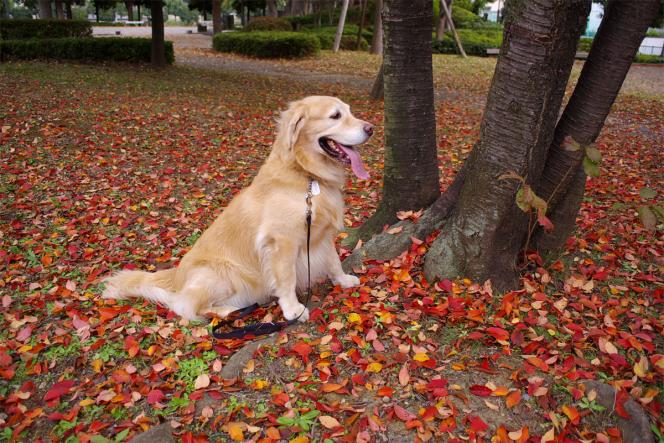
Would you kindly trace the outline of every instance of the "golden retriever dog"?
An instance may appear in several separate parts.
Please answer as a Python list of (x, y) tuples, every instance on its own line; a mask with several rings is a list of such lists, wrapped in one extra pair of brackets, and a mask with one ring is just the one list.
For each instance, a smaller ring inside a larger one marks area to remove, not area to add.
[(373, 132), (373, 125), (352, 116), (349, 105), (334, 97), (312, 96), (292, 103), (281, 115), (275, 140), (270, 154), (250, 186), (239, 193), (224, 211), (202, 235), (177, 267), (152, 273), (132, 270), (123, 270), (105, 280), (104, 298), (142, 297), (166, 306), (177, 314), (188, 319), (200, 318), (209, 313), (222, 317), (254, 303), (263, 304), (276, 297), (286, 319), (306, 321), (309, 315), (307, 308), (297, 300), (296, 290), (303, 290), (307, 285), (306, 215), (308, 190), (311, 189), (312, 218), (310, 248), (312, 282), (328, 277), (335, 283), (345, 288), (359, 285), (359, 278), (344, 273), (333, 241), (343, 225), (343, 201), (342, 190), (345, 179), (345, 167), (349, 165), (359, 179), (368, 178), (356, 147), (369, 139)]

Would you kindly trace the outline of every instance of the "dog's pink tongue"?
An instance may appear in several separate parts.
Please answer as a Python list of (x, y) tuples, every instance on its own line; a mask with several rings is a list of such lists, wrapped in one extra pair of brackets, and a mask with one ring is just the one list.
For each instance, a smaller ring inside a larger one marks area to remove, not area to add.
[(339, 143), (339, 146), (346, 154), (349, 158), (351, 162), (351, 168), (354, 174), (360, 179), (365, 180), (369, 178), (369, 173), (365, 169), (361, 159), (358, 152), (354, 149), (345, 146)]

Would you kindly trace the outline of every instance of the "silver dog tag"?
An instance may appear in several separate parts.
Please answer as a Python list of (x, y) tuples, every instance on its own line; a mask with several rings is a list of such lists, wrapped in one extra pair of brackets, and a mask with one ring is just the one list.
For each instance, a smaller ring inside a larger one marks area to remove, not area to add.
[(316, 196), (320, 194), (320, 189), (319, 184), (316, 180), (312, 180), (311, 192), (313, 196)]

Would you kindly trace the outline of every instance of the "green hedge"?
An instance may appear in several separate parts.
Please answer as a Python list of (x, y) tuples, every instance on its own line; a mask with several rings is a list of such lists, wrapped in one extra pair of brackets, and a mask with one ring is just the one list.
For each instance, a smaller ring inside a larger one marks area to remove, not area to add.
[(292, 31), (293, 29), (290, 22), (282, 18), (272, 17), (252, 17), (248, 25), (244, 27), (244, 31)]
[[(482, 56), (486, 56), (487, 49), (494, 48), (500, 48), (502, 44), (502, 33), (500, 30), (488, 29), (484, 30), (476, 29), (458, 29), (458, 33), (466, 53), (470, 55)], [(455, 53), (457, 52), (453, 37), (447, 32), (442, 41), (433, 41), (432, 45), (434, 53)]]
[(452, 18), (454, 23), (457, 28), (468, 28), (472, 27), (480, 22), (484, 21), (482, 18), (470, 11), (463, 8), (456, 6), (452, 6)]
[[(90, 61), (117, 61), (140, 62), (150, 62), (151, 56), (151, 39), (114, 37), (94, 38), (73, 38), (18, 40), (0, 40), (0, 60), (36, 59), (79, 60)], [(166, 41), (166, 56), (169, 63), (174, 63), (174, 55), (172, 42)]]
[(320, 50), (320, 41), (316, 36), (305, 33), (289, 32), (268, 32), (258, 31), (256, 32), (229, 32), (216, 34), (213, 38), (213, 49), (222, 52), (232, 52), (260, 58), (297, 58), (315, 55)]
[[(315, 27), (312, 25), (308, 25), (301, 28), (302, 31), (307, 32), (322, 33), (327, 34), (336, 35), (336, 26)], [(353, 36), (357, 36), (359, 29), (358, 25), (348, 24), (344, 27), (343, 35)], [(368, 41), (371, 41), (373, 37), (373, 32), (372, 27), (364, 27), (362, 31), (361, 37)]]
[[(347, 35), (342, 35), (340, 46), (340, 50), (360, 50), (364, 51), (368, 50), (369, 45), (365, 38), (360, 37), (359, 47), (356, 46), (357, 40), (357, 36)], [(331, 50), (334, 44), (335, 34), (319, 33), (312, 32), (308, 34), (316, 36), (319, 40), (321, 49)]]
[(92, 34), (92, 28), (90, 22), (86, 20), (45, 20), (23, 19), (4, 19), (0, 21), (0, 39), (5, 40), (16, 40), (37, 38), (38, 39), (49, 39), (73, 37), (90, 37)]
[(642, 63), (663, 64), (664, 62), (664, 57), (662, 56), (652, 55), (640, 54), (636, 54), (634, 61), (636, 63)]

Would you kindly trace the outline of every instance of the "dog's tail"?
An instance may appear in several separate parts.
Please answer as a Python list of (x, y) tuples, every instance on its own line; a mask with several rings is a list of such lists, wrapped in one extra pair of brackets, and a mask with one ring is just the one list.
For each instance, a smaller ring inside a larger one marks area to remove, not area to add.
[(176, 299), (173, 284), (176, 269), (172, 268), (155, 272), (154, 273), (134, 270), (126, 270), (120, 271), (109, 277), (104, 280), (105, 288), (102, 297), (108, 299), (121, 299), (129, 297), (141, 297), (163, 305), (176, 312), (175, 299)]

